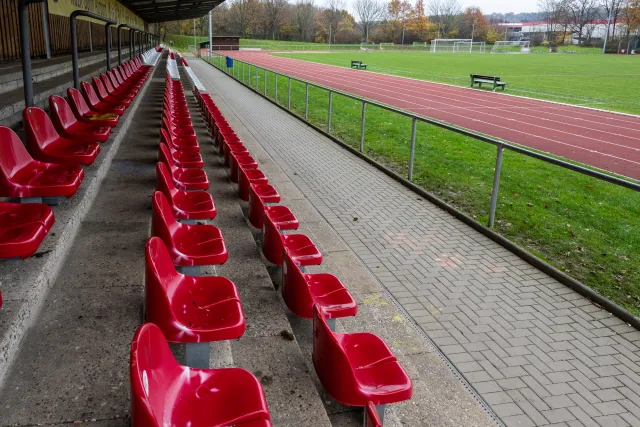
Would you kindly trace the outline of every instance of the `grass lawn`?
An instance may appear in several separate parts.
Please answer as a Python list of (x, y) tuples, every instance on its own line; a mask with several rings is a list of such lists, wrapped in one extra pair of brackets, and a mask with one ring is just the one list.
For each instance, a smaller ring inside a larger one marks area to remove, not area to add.
[[(270, 40), (240, 39), (240, 46), (250, 48), (261, 48), (265, 50), (275, 50), (279, 49), (286, 50), (328, 50), (328, 45), (326, 44), (303, 42)], [(169, 40), (173, 41), (172, 47), (181, 51), (186, 51), (189, 45), (194, 45), (194, 37), (181, 35), (166, 35), (164, 43), (168, 44)], [(360, 45), (332, 45), (332, 49), (359, 51)], [(195, 39), (198, 43), (209, 40), (208, 36), (205, 37), (201, 36)]]
[[(495, 230), (526, 249), (640, 316), (640, 194), (535, 160), (520, 154), (505, 150)], [(414, 174), (414, 182), (482, 223), (487, 223), (496, 151), (495, 147), (453, 132), (418, 122)], [(407, 175), (411, 127), (410, 119), (369, 105), (367, 109), (364, 152), (403, 176)], [(334, 93), (331, 134), (357, 149), (360, 143), (361, 103)], [(325, 130), (327, 125), (328, 94), (320, 88), (309, 88), (309, 121)], [(297, 115), (304, 117), (305, 86), (293, 80), (291, 88), (291, 108)], [(285, 107), (288, 103), (288, 80), (280, 77), (278, 81), (277, 102)], [(264, 81), (262, 69), (257, 79), (255, 67), (251, 67), (251, 86), (264, 93)], [(267, 94), (274, 101), (276, 95), (275, 74), (267, 72)], [(244, 81), (249, 83), (249, 66), (244, 67)], [(242, 67), (235, 67), (236, 78), (241, 79)]]
[(406, 52), (389, 51), (385, 52), (372, 51), (368, 52), (308, 53), (277, 53), (281, 56), (349, 68), (351, 59), (362, 60), (368, 64), (368, 70), (372, 71), (461, 86), (469, 86), (469, 73), (497, 75), (507, 82), (507, 93), (636, 114), (640, 114), (640, 56), (623, 55), (541, 54), (490, 54)]

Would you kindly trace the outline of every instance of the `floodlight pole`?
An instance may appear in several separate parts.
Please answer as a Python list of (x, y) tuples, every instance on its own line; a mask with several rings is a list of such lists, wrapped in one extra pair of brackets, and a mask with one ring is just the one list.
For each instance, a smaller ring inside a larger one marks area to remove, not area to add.
[(209, 14), (209, 57), (213, 56), (212, 55), (212, 51), (213, 47), (212, 42), (212, 12), (210, 9)]
[(196, 45), (197, 44), (196, 41), (196, 21), (194, 17), (193, 22), (194, 39), (194, 49)]
[(610, 8), (608, 17), (604, 41), (602, 50), (602, 54), (606, 54), (606, 48), (608, 40), (608, 36), (612, 17), (612, 13), (615, 0), (612, 0), (612, 3)]

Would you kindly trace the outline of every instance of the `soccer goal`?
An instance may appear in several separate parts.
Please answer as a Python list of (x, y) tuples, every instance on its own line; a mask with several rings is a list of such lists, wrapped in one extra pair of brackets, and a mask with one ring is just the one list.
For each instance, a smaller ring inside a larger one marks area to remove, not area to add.
[(492, 48), (491, 53), (530, 53), (530, 41), (496, 41)]
[(375, 43), (361, 43), (360, 46), (360, 50), (365, 51), (374, 50), (376, 47)]
[(485, 53), (486, 50), (485, 46), (485, 42), (469, 42), (466, 41), (462, 42), (454, 42), (454, 53)]
[(395, 45), (393, 44), (395, 43), (379, 43), (379, 49), (382, 50), (393, 50)]
[(446, 52), (452, 53), (455, 52), (455, 44), (458, 43), (464, 42), (468, 43), (472, 43), (474, 41), (471, 39), (435, 39), (431, 41), (431, 52), (435, 53)]

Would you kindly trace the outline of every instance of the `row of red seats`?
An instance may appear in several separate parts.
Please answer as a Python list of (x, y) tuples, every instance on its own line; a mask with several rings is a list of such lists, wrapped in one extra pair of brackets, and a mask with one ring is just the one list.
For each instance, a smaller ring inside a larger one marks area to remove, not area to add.
[[(221, 232), (217, 227), (207, 224), (196, 224), (196, 220), (214, 219), (217, 213), (212, 196), (206, 192), (210, 182), (202, 169), (204, 165), (181, 82), (172, 80), (167, 73), (164, 97), (161, 135), (158, 152), (159, 161), (156, 166), (157, 182), (153, 198), (152, 236), (145, 247), (145, 295), (146, 323), (137, 330), (131, 347), (130, 372), (132, 399), (132, 427), (178, 425), (265, 427), (271, 426), (266, 399), (259, 380), (249, 372), (237, 368), (208, 369), (208, 351), (210, 342), (240, 338), (245, 330), (245, 319), (236, 286), (228, 278), (213, 276), (200, 276), (195, 267), (224, 264), (228, 255)], [(186, 344), (188, 365), (191, 346), (205, 345), (207, 349), (204, 364), (196, 366), (180, 366), (169, 349), (168, 342)]]
[(105, 142), (124, 110), (120, 108), (120, 102), (130, 102), (146, 79), (151, 67), (144, 66), (139, 57), (101, 75), (102, 81), (94, 79), (95, 88), (101, 96), (107, 89), (109, 94), (96, 103), (94, 87), (86, 82), (82, 82), (84, 95), (72, 88), (68, 89), (69, 104), (63, 97), (53, 95), (49, 98), (50, 116), (37, 106), (24, 108), (23, 115), (26, 138), (26, 147), (12, 129), (0, 126), (0, 198), (17, 199), (20, 203), (0, 202), (0, 258), (28, 258), (35, 253), (55, 222), (53, 211), (47, 204), (57, 205), (61, 198), (73, 196), (84, 179), (84, 171), (80, 165), (91, 165), (101, 150), (98, 142)]
[(282, 234), (283, 231), (294, 230), (299, 227), (299, 221), (287, 206), (275, 204), (280, 202), (280, 196), (259, 168), (255, 160), (208, 94), (194, 90), (214, 140), (230, 171), (230, 180), (238, 183), (238, 196), (249, 204), (248, 218), (251, 225), (262, 230), (263, 254), (268, 261), (282, 267), (282, 296), (288, 308), (299, 317), (313, 318), (313, 362), (320, 381), (331, 397), (344, 405), (365, 407), (373, 405), (377, 406), (378, 411), (367, 410), (365, 416), (370, 418), (373, 425), (380, 425), (385, 404), (408, 400), (412, 394), (412, 382), (384, 341), (375, 335), (367, 333), (345, 334), (334, 333), (334, 323), (336, 318), (356, 315), (357, 305), (347, 290), (336, 276), (329, 274), (305, 274), (304, 266), (322, 264), (322, 255), (312, 241), (304, 234)]

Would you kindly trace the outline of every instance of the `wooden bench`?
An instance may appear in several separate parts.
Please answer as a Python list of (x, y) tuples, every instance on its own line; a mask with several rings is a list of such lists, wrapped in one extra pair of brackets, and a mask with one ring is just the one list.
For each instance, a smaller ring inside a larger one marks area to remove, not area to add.
[(507, 84), (506, 82), (501, 81), (499, 76), (491, 76), (475, 74), (470, 74), (471, 82), (472, 89), (477, 82), (479, 88), (483, 83), (492, 84), (493, 88), (493, 91), (495, 91), (497, 87), (502, 87), (503, 92)]
[(367, 64), (362, 63), (362, 61), (356, 60), (351, 60), (351, 68), (362, 69), (367, 69)]

